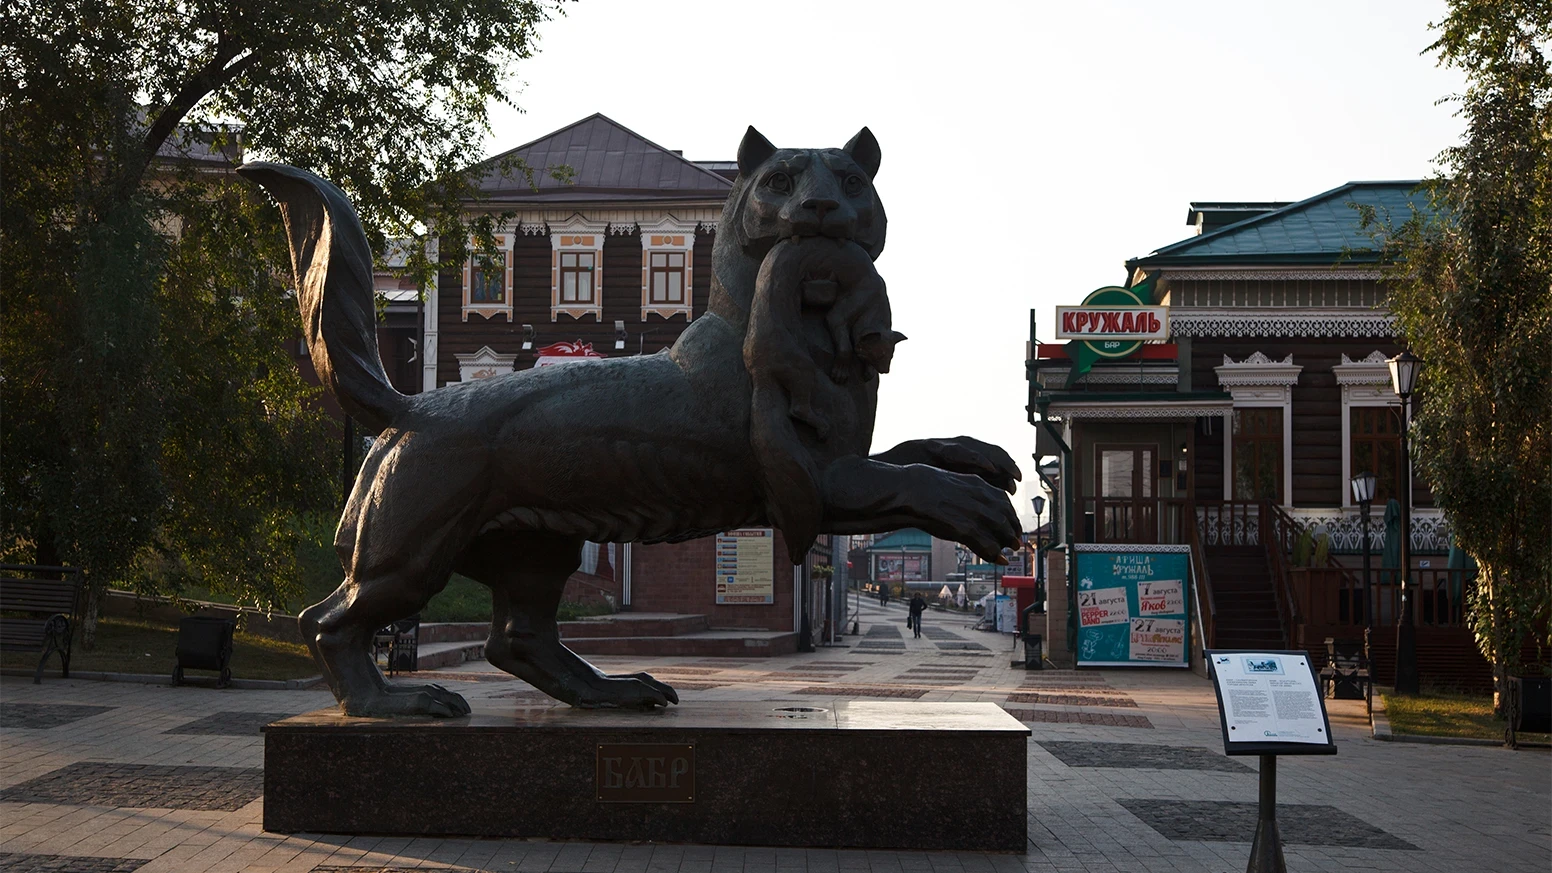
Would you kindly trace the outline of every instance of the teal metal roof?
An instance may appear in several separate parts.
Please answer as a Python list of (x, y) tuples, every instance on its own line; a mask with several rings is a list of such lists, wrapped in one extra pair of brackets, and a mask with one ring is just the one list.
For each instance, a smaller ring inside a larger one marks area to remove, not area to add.
[(1321, 194), (1161, 248), (1149, 255), (1127, 261), (1128, 271), (1155, 266), (1197, 264), (1334, 264), (1340, 262), (1372, 262), (1376, 257), (1370, 237), (1360, 228), (1359, 213), (1354, 204), (1373, 206), (1383, 218), (1388, 217), (1398, 223), (1407, 219), (1415, 206), (1420, 212), (1429, 209), (1426, 194), (1417, 190), (1419, 181), (1381, 181), (1373, 182), (1351, 182)]
[(927, 532), (913, 528), (906, 528), (889, 534), (874, 542), (869, 551), (931, 550), (932, 538)]

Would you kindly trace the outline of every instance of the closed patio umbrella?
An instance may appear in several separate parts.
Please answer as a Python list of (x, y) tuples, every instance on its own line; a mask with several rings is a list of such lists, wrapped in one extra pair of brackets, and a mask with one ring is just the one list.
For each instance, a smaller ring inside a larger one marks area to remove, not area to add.
[(1450, 571), (1449, 576), (1449, 587), (1452, 619), (1459, 620), (1459, 613), (1463, 608), (1463, 581), (1466, 574), (1474, 572), (1477, 568), (1474, 558), (1456, 545), (1453, 533), (1449, 537), (1449, 546), (1447, 560), (1447, 567)]
[[(1384, 516), (1384, 527), (1385, 535), (1380, 564), (1382, 569), (1377, 578), (1382, 585), (1399, 585), (1401, 577), (1397, 571), (1400, 565), (1400, 503), (1393, 498), (1387, 501)], [(1386, 625), (1396, 619), (1395, 609), (1399, 608), (1399, 592), (1393, 592), (1388, 596), (1383, 596), (1376, 592), (1378, 603), (1378, 622)]]

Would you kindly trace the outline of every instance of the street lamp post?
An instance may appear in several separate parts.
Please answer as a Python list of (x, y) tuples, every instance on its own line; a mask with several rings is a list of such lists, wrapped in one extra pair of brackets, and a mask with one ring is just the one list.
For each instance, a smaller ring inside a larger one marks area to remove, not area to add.
[(1410, 577), (1410, 552), (1411, 468), (1409, 446), (1410, 402), (1423, 361), (1408, 350), (1388, 360), (1393, 389), (1402, 402), (1400, 437), (1403, 470), (1400, 477), (1401, 505), (1400, 567), (1402, 591), (1400, 621), (1397, 628), (1397, 646), (1395, 688), (1397, 694), (1416, 694), (1419, 690), (1419, 680)]
[(1045, 597), (1044, 580), (1044, 562), (1042, 552), (1041, 516), (1046, 502), (1044, 497), (1038, 495), (1032, 498), (1032, 504), (1036, 516), (1035, 537), (1035, 559), (1037, 566), (1034, 572), (1036, 578), (1037, 596), (1043, 601)]
[(1364, 615), (1366, 634), (1372, 630), (1374, 607), (1372, 593), (1370, 565), (1370, 541), (1369, 526), (1371, 506), (1376, 486), (1376, 476), (1372, 473), (1365, 471), (1354, 476), (1351, 481), (1352, 494), (1360, 509), (1362, 550)]

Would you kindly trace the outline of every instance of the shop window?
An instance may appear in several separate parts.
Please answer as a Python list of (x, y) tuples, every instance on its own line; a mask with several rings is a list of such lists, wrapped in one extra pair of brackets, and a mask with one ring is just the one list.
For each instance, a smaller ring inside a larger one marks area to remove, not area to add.
[(1283, 461), (1283, 409), (1279, 407), (1236, 409), (1233, 416), (1233, 500), (1267, 499), (1282, 503)]
[(1350, 455), (1352, 472), (1370, 471), (1377, 477), (1374, 503), (1381, 506), (1391, 498), (1399, 499), (1402, 468), (1400, 445), (1400, 413), (1398, 409), (1387, 407), (1355, 407), (1350, 409)]

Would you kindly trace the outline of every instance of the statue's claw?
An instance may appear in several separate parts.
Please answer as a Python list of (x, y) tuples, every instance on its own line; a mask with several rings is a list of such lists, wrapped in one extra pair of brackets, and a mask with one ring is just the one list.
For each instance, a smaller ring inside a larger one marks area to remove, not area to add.
[(367, 694), (349, 695), (340, 703), (345, 715), (361, 717), (433, 716), (455, 718), (469, 715), (472, 709), (462, 696), (436, 685), (393, 686)]
[(630, 674), (609, 674), (612, 679), (632, 679), (644, 683), (660, 692), (670, 703), (679, 704), (679, 698), (676, 691), (670, 686), (656, 679), (646, 672)]

